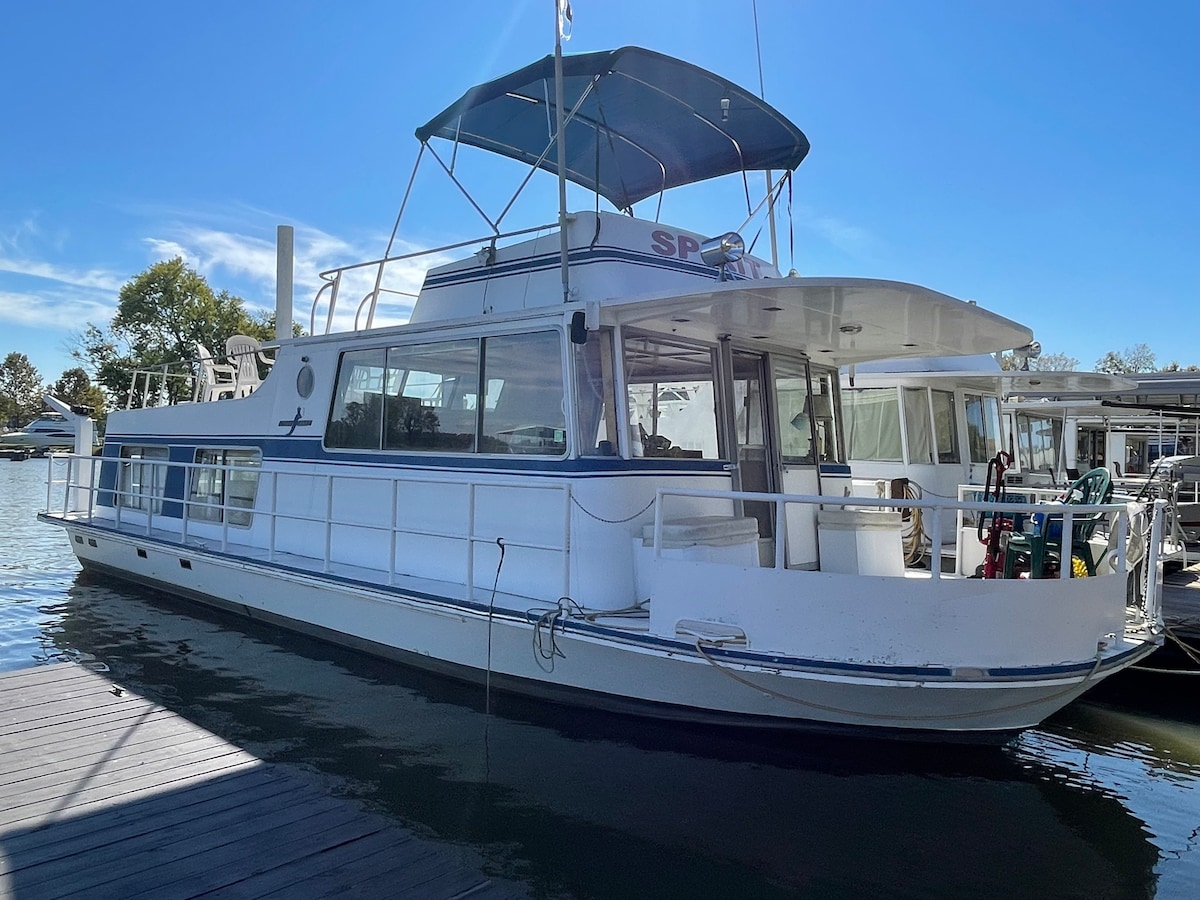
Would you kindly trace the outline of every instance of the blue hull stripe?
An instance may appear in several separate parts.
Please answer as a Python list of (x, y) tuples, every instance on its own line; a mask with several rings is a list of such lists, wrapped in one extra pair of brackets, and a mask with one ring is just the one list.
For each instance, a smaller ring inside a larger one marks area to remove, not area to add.
[[(649, 253), (644, 253), (611, 246), (602, 246), (593, 248), (572, 250), (568, 255), (571, 266), (580, 267), (600, 263), (627, 263), (690, 275), (711, 281), (717, 279), (717, 269), (700, 263)], [(466, 285), (499, 277), (543, 271), (555, 271), (562, 265), (559, 256), (555, 253), (482, 267), (477, 267), (426, 277), (423, 289)], [(728, 268), (726, 275), (727, 281), (750, 280), (750, 277)]]

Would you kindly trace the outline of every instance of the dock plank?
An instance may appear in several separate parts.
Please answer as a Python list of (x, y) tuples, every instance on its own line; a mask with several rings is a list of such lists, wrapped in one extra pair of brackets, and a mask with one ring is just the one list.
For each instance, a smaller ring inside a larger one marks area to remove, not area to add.
[(472, 852), (424, 839), (351, 801), (330, 796), (315, 776), (262, 760), (84, 666), (64, 662), (0, 675), (0, 900), (60, 897), (115, 898), (287, 898), (420, 896), (496, 900), (527, 896), (523, 885), (484, 876)]

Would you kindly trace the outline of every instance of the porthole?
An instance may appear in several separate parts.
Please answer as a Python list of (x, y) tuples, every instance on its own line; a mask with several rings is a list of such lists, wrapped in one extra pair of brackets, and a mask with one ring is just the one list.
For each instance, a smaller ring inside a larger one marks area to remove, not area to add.
[(312, 394), (315, 384), (315, 376), (313, 368), (306, 363), (298, 372), (296, 382), (297, 393), (303, 398), (307, 398)]

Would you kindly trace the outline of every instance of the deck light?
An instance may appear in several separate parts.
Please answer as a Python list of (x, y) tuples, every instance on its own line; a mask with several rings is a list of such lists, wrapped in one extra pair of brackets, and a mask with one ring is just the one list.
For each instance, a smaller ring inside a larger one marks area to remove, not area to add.
[(744, 242), (741, 236), (735, 232), (729, 232), (706, 241), (701, 246), (700, 251), (702, 260), (706, 265), (720, 267), (719, 280), (725, 280), (725, 266), (730, 263), (739, 261), (744, 256)]

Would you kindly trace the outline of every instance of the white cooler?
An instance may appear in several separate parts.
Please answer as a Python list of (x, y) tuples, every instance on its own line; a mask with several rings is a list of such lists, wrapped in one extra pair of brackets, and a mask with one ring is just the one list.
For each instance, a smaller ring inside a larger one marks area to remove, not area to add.
[(901, 513), (894, 510), (829, 508), (817, 512), (820, 570), (826, 572), (861, 575), (903, 576), (904, 572), (904, 557)]

